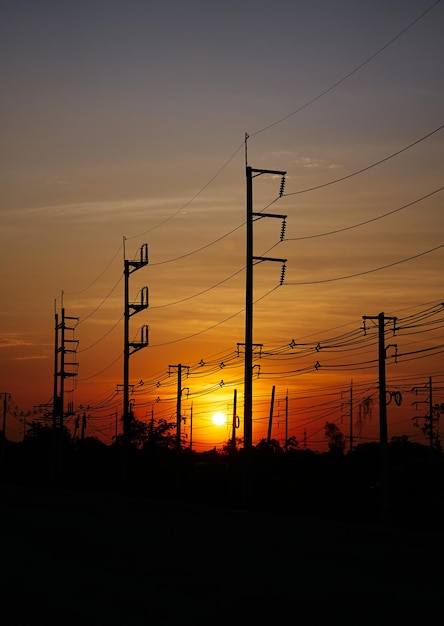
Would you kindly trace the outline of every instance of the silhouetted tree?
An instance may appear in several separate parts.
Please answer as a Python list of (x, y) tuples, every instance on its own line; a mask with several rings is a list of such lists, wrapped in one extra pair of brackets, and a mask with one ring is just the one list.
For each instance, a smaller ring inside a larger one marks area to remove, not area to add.
[[(155, 422), (153, 421), (148, 424), (145, 424), (143, 446), (144, 449), (154, 448), (158, 448), (170, 450), (174, 450), (176, 446), (176, 424), (172, 422), (169, 422), (163, 419), (160, 419)], [(182, 444), (186, 441), (183, 437)]]
[[(176, 444), (176, 433), (175, 435), (176, 424), (162, 419), (161, 420), (146, 422), (136, 419), (131, 411), (131, 418), (130, 439), (129, 443), (131, 448), (139, 450), (150, 448), (175, 449)], [(119, 446), (124, 444), (124, 435), (120, 434), (115, 439), (115, 443)], [(182, 438), (182, 445), (186, 443), (186, 438)]]
[(55, 431), (53, 427), (54, 426), (43, 423), (38, 420), (33, 420), (27, 425), (24, 440), (25, 443), (35, 446), (44, 447), (52, 445), (54, 438), (54, 434), (56, 433), (58, 443), (68, 444), (72, 442), (72, 438), (68, 428), (65, 426), (58, 426)]
[(259, 441), (255, 447), (257, 450), (262, 451), (266, 450), (275, 453), (283, 452), (281, 446), (278, 440), (271, 438), (268, 442), (268, 439), (264, 438)]
[(292, 436), (287, 439), (286, 444), (287, 450), (294, 450), (298, 449), (299, 445), (299, 443), (296, 437), (294, 436)]
[(330, 422), (326, 422), (325, 427), (325, 436), (328, 441), (328, 447), (330, 452), (343, 454), (345, 450), (346, 446), (346, 439), (344, 435), (335, 423)]
[(243, 438), (237, 438), (236, 436), (235, 441), (235, 446), (233, 451), (233, 439), (231, 438), (222, 446), (221, 450), (223, 454), (231, 454), (234, 452), (232, 451), (238, 452), (242, 446), (243, 444)]

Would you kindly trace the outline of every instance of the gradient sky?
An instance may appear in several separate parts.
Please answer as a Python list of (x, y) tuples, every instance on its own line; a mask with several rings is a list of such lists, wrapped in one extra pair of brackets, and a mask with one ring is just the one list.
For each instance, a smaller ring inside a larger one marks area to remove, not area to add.
[[(130, 340), (136, 340), (141, 326), (149, 324), (149, 346), (129, 358), (135, 417), (175, 419), (178, 364), (187, 366), (183, 387), (184, 428), (197, 450), (224, 443), (232, 431), (210, 425), (214, 411), (233, 412), (234, 390), (243, 437), (243, 343), (245, 339), (245, 167), (287, 171), (284, 195), (279, 197), (280, 178), (267, 174), (253, 181), (253, 211), (287, 215), (284, 241), (280, 241), (281, 219), (263, 218), (254, 223), (254, 255), (287, 259), (284, 284), (280, 285), (281, 263), (263, 262), (254, 266), (254, 340), (265, 354), (255, 360), (253, 442), (266, 435), (273, 384), (276, 388), (273, 437), (282, 440), (287, 396), (290, 432), (310, 447), (322, 446), (325, 421), (336, 421), (347, 435), (348, 390), (353, 383), (355, 420), (362, 411), (358, 443), (377, 437), (377, 344), (337, 347), (350, 331), (364, 338), (363, 317), (384, 314), (418, 322), (413, 331), (396, 336), (399, 360), (388, 350), (387, 378), (390, 389), (402, 391), (403, 405), (388, 407), (388, 436), (408, 432), (416, 441), (427, 442), (412, 418), (427, 414), (427, 384), (432, 376), (435, 402), (443, 402), (444, 381), (442, 316), (444, 251), (443, 184), (444, 126), (444, 3), (424, 0), (275, 2), (190, 2), (2, 0), (1, 5), (1, 129), (2, 133), (0, 391), (10, 394), (14, 416), (8, 415), (7, 438), (21, 438), (24, 414), (51, 402), (53, 390), (55, 312), (79, 319), (72, 337), (78, 340), (78, 375), (66, 387), (77, 413), (89, 415), (87, 432), (110, 443), (122, 405), (123, 360), (124, 258), (133, 259), (147, 242), (150, 264), (129, 277), (132, 302), (144, 285), (149, 289), (149, 309), (131, 317)], [(307, 345), (284, 355), (291, 342)], [(323, 340), (328, 348), (317, 353), (313, 347)], [(419, 315), (430, 310), (430, 327)], [(368, 397), (374, 411), (362, 410)]]

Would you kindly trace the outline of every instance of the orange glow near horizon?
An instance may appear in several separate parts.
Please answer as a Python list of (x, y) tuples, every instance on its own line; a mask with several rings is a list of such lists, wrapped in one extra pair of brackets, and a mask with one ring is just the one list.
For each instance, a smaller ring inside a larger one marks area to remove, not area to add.
[[(142, 246), (148, 246), (148, 264), (129, 276), (129, 301), (135, 305), (129, 323), (129, 341), (136, 346), (143, 328), (149, 327), (148, 344), (129, 358), (129, 398), (136, 419), (177, 421), (177, 373), (169, 367), (184, 364), (181, 403), (185, 439), (197, 452), (222, 447), (231, 437), (235, 412), (236, 439), (243, 439), (246, 278), (246, 166), (286, 174), (284, 189), (279, 175), (258, 176), (253, 179), (253, 445), (269, 435), (283, 444), (286, 437), (295, 437), (300, 447), (326, 451), (325, 423), (334, 421), (351, 445), (378, 440), (378, 336), (376, 324), (362, 320), (382, 313), (399, 318), (399, 330), (386, 329), (386, 361), (388, 437), (406, 434), (414, 441), (429, 443), (422, 429), (430, 395), (438, 405), (444, 402), (443, 336), (444, 190), (442, 181), (444, 74), (443, 3), (419, 15), (411, 5), (398, 12), (388, 3), (363, 3), (356, 10), (321, 1), (322, 9), (287, 2), (285, 24), (279, 11), (264, 15), (240, 2), (232, 24), (222, 4), (197, 18), (180, 10), (182, 24), (170, 33), (171, 7), (162, 4), (113, 7), (113, 19), (92, 5), (87, 23), (78, 5), (40, 3), (25, 13), (12, 3), (4, 18), (4, 83), (8, 86), (1, 123), (5, 165), (2, 176), (2, 215), (0, 342), (0, 391), (7, 397), (6, 438), (19, 442), (31, 419), (49, 419), (54, 392), (55, 316), (64, 310), (71, 319), (65, 337), (79, 343), (75, 352), (65, 354), (71, 376), (65, 379), (65, 424), (73, 434), (76, 417), (88, 416), (86, 434), (110, 444), (122, 430), (124, 367), (124, 261), (136, 259)], [(213, 425), (212, 415), (219, 410), (228, 417), (225, 426)], [(148, 308), (136, 309), (143, 289), (148, 288)], [(219, 18), (226, 28), (213, 30)]]
[[(340, 334), (345, 342), (343, 353), (338, 357), (338, 346), (330, 346), (330, 340), (279, 345), (267, 351), (264, 347), (255, 354), (253, 374), (253, 444), (267, 437), (270, 427), (272, 437), (283, 446), (286, 438), (296, 438), (300, 449), (308, 448), (320, 451), (327, 449), (324, 431), (326, 422), (336, 422), (347, 442), (347, 447), (379, 439), (379, 411), (377, 345), (376, 327), (364, 331), (361, 327), (352, 332), (347, 329), (333, 334), (340, 345)], [(183, 422), (182, 433), (196, 452), (221, 447), (232, 437), (234, 404), (236, 400), (236, 439), (243, 439), (243, 354), (237, 350), (219, 354), (211, 359), (187, 360), (187, 373), (183, 381), (181, 408)], [(429, 378), (415, 373), (415, 361), (402, 364), (391, 346), (392, 339), (388, 339), (387, 375), (389, 436), (408, 434), (414, 439), (427, 443), (419, 429), (414, 430), (415, 418), (421, 417), (421, 406), (427, 399)], [(148, 378), (142, 351), (131, 358), (139, 380), (131, 386), (130, 400), (136, 419), (147, 422), (161, 420), (175, 424), (177, 419), (177, 373), (159, 370), (157, 378)], [(85, 388), (89, 401), (77, 405), (77, 412), (84, 412), (88, 417), (87, 435), (95, 436), (107, 443), (112, 443), (113, 439), (122, 430), (121, 416), (123, 412), (121, 386), (110, 393), (108, 384), (104, 384), (102, 393), (94, 393), (98, 383), (92, 382)], [(353, 377), (347, 375), (349, 352), (348, 345), (361, 344), (360, 352), (352, 357), (354, 361), (363, 364), (363, 373), (359, 373), (359, 365), (353, 369)], [(217, 412), (223, 412), (227, 417), (225, 425), (215, 425), (212, 416)], [(436, 402), (442, 401), (442, 387), (437, 383), (434, 391)], [(403, 399), (400, 404), (390, 401), (395, 389)], [(438, 304), (431, 318), (444, 319)], [(78, 390), (66, 391), (67, 402), (78, 394)], [(397, 332), (398, 351), (401, 355), (401, 331)], [(74, 417), (68, 417), (65, 422), (69, 429), (74, 423)], [(275, 385), (274, 402), (272, 406), (272, 389)], [(420, 321), (423, 312), (415, 312)], [(414, 349), (420, 355), (425, 348)], [(15, 435), (20, 439), (21, 427)], [(141, 367), (135, 368), (139, 358)], [(428, 413), (425, 405), (422, 414)]]

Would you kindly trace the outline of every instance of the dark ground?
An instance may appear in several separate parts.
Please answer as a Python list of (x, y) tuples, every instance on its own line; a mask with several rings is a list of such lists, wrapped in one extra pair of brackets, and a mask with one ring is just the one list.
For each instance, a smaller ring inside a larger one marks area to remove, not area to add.
[(444, 612), (444, 532), (387, 528), (284, 515), (144, 499), (126, 495), (83, 493), (4, 485), (0, 486), (2, 536), (0, 593), (2, 626), (30, 626), (36, 624), (72, 626), (200, 625), (251, 624), (323, 624), (338, 621), (342, 624), (372, 625), (397, 624), (407, 619), (409, 623), (442, 623)]

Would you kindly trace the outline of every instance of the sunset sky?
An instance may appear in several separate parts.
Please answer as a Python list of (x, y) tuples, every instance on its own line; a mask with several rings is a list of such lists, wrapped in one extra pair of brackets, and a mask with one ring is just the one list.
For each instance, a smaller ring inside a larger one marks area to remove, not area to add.
[[(130, 356), (131, 399), (137, 419), (175, 419), (179, 365), (183, 366), (182, 393), (183, 430), (197, 451), (224, 444), (230, 436), (234, 397), (237, 393), (238, 437), (243, 437), (243, 344), (245, 340), (246, 167), (287, 172), (283, 196), (278, 175), (261, 175), (253, 179), (253, 211), (286, 216), (286, 220), (265, 217), (254, 221), (254, 255), (287, 260), (281, 285), (282, 263), (265, 261), (254, 264), (253, 443), (267, 435), (274, 386), (273, 437), (283, 442), (286, 420), (289, 435), (311, 448), (323, 449), (325, 421), (332, 421), (349, 434), (350, 398), (357, 444), (378, 436), (378, 351), (376, 322), (362, 317), (397, 316), (402, 329), (387, 340), (387, 383), (390, 394), (401, 393), (402, 403), (388, 405), (388, 435), (407, 433), (413, 440), (428, 443), (422, 431), (431, 386), (435, 403), (444, 403), (444, 211), (444, 2), (428, 0), (314, 0), (310, 2), (190, 2), (5, 0), (1, 1), (1, 130), (2, 134), (0, 392), (9, 394), (6, 437), (20, 441), (25, 424), (53, 401), (55, 313), (73, 318), (69, 338), (78, 341), (76, 376), (66, 382), (66, 402), (72, 402), (76, 415), (88, 415), (87, 433), (109, 443), (121, 427), (123, 368), (124, 259), (136, 258), (141, 247), (148, 243), (149, 264), (129, 276), (131, 302), (138, 302), (142, 287), (149, 287), (149, 308), (130, 317), (130, 340), (138, 341), (141, 326), (149, 325), (149, 346)], [(214, 426), (210, 418), (217, 410), (228, 414), (227, 426)], [(65, 422), (73, 431), (74, 415)]]

